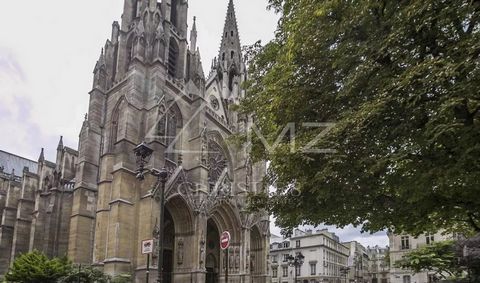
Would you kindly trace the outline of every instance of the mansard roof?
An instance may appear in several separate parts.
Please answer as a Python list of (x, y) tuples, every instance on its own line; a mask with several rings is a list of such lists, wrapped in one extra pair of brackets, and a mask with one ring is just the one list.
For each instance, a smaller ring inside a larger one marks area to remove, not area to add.
[(0, 168), (3, 167), (3, 172), (9, 174), (14, 170), (16, 176), (22, 176), (22, 171), (23, 173), (24, 168), (28, 168), (29, 172), (37, 173), (38, 163), (32, 160), (4, 151), (0, 150)]

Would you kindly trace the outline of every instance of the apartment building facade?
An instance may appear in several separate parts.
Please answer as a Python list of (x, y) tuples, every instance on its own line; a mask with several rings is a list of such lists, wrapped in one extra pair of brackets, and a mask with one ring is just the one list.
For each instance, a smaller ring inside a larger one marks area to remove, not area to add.
[(368, 265), (368, 274), (369, 282), (374, 283), (390, 283), (390, 274), (389, 247), (381, 248), (383, 247), (374, 246), (376, 247), (367, 247), (367, 251), (369, 260)]
[(364, 283), (369, 282), (369, 273), (368, 269), (369, 263), (369, 259), (367, 249), (357, 241), (352, 241), (348, 242), (344, 242), (343, 245), (347, 246), (349, 250), (348, 265), (348, 271), (347, 278), (348, 278), (347, 282)]
[[(347, 266), (349, 253), (348, 247), (341, 243), (338, 236), (326, 229), (314, 231), (309, 230), (305, 231), (297, 229), (291, 238), (285, 239), (273, 238), (270, 247), (270, 260), (271, 264), (270, 273), (272, 283), (293, 283), (296, 275), (297, 283), (341, 283), (345, 282), (345, 278), (341, 271)], [(289, 265), (288, 257), (300, 254), (304, 256), (303, 264), (296, 268)]]
[(453, 235), (443, 235), (441, 232), (433, 234), (423, 234), (417, 237), (411, 235), (403, 234), (399, 235), (391, 233), (388, 233), (390, 248), (390, 283), (434, 283), (436, 275), (434, 273), (430, 272), (413, 273), (412, 271), (395, 267), (395, 262), (401, 260), (404, 255), (414, 250), (433, 243), (437, 241), (453, 240)]

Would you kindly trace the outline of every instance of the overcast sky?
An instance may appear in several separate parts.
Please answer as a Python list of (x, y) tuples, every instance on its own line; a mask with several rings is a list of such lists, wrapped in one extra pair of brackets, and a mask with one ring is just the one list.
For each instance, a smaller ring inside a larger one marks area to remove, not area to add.
[[(73, 148), (77, 148), (79, 131), (88, 108), (89, 91), (92, 85), (92, 72), (101, 49), (106, 39), (110, 37), (112, 21), (120, 21), (124, 0), (47, 0), (43, 1), (33, 0), (14, 1), (0, 0), (0, 149), (35, 160), (37, 160), (41, 147), (45, 147), (47, 160), (55, 160), (55, 151), (59, 136), (63, 134), (65, 144)], [(213, 57), (217, 55), (227, 8), (228, 0), (189, 0), (189, 22), (191, 27), (193, 16), (197, 16), (198, 42), (205, 72), (208, 73)], [(266, 9), (267, 0), (235, 0), (237, 18), (242, 45), (248, 45), (260, 40), (267, 43), (272, 37), (279, 17)], [(366, 245), (388, 245), (385, 233), (372, 236), (360, 235), (357, 229), (350, 228), (336, 231), (343, 240), (357, 239)], [(278, 233), (277, 229), (273, 227), (272, 232)]]

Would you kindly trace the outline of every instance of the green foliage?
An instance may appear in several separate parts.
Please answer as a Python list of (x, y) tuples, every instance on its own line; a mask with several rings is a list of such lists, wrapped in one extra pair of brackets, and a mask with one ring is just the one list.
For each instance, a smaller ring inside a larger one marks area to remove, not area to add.
[(122, 274), (117, 276), (110, 282), (113, 283), (127, 283), (131, 282), (131, 276), (127, 274)]
[(101, 270), (88, 266), (86, 267), (76, 268), (72, 268), (70, 273), (66, 277), (61, 278), (60, 283), (75, 283), (79, 282), (84, 283), (106, 283), (110, 282), (111, 277), (105, 274)]
[(43, 254), (37, 251), (32, 251), (34, 252), (27, 253), (20, 256), (14, 261), (12, 266), (8, 271), (5, 277), (6, 282), (36, 283), (42, 282), (43, 283), (56, 282), (62, 277), (67, 275), (71, 270), (71, 263), (65, 258), (59, 258), (49, 259)]
[(471, 238), (460, 241), (457, 245), (457, 254), (460, 259), (460, 264), (468, 271), (471, 282), (480, 282), (480, 234), (475, 235), (477, 236)]
[[(278, 146), (268, 149), (257, 135), (252, 137), (252, 157), (271, 161), (266, 184), (276, 186), (276, 193), (252, 196), (252, 208), (266, 208), (276, 217), (278, 225), (290, 229), (302, 224), (359, 225), (371, 232), (387, 229), (418, 235), (423, 232), (440, 230), (480, 231), (480, 91), (480, 9), (478, 1), (456, 0), (393, 1), (389, 0), (270, 0), (271, 7), (282, 15), (274, 40), (264, 46), (255, 45), (249, 49), (249, 80), (246, 84), (247, 94), (240, 108), (254, 117), (255, 123), (269, 144), (273, 144), (288, 123), (295, 123), (295, 150), (291, 150), (290, 139), (285, 138)], [(315, 143), (315, 148), (337, 150), (334, 154), (314, 153), (302, 149), (326, 129), (303, 125), (312, 122), (335, 122), (335, 126)]]
[(443, 242), (436, 242), (431, 245), (424, 246), (407, 254), (400, 260), (395, 263), (395, 267), (411, 270), (417, 273), (428, 271), (429, 272), (435, 272), (438, 277), (446, 279), (449, 278), (457, 278), (462, 276), (463, 270), (459, 263), (459, 259), (455, 253), (455, 241), (445, 241)]

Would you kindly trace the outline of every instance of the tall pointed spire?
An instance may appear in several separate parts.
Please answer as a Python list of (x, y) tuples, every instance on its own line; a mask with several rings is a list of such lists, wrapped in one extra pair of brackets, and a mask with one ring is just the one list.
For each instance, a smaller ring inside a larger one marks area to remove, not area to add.
[(219, 63), (223, 66), (229, 68), (231, 67), (232, 63), (236, 63), (236, 67), (240, 67), (241, 53), (241, 47), (238, 29), (235, 10), (233, 0), (229, 0), (227, 12), (222, 38), (219, 55)]
[(38, 161), (38, 162), (42, 162), (45, 161), (44, 152), (44, 148), (42, 148), (41, 151)]
[(190, 35), (190, 50), (193, 54), (195, 52), (197, 48), (196, 49), (197, 41), (197, 34), (196, 21), (196, 17), (194, 17), (193, 20), (193, 24), (192, 29)]
[(60, 136), (60, 139), (57, 147), (57, 151), (63, 150), (63, 136)]

